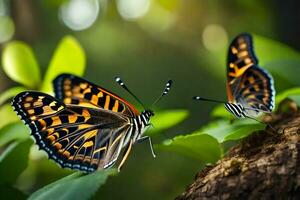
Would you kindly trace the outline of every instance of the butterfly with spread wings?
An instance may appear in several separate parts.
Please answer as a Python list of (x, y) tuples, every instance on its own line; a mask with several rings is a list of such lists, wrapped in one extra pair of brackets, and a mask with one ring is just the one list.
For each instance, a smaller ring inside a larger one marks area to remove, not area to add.
[(242, 118), (246, 117), (250, 118), (257, 117), (261, 113), (268, 113), (272, 112), (274, 105), (275, 92), (273, 78), (268, 72), (258, 66), (258, 60), (255, 55), (253, 49), (253, 43), (251, 35), (245, 33), (237, 36), (231, 43), (228, 51), (227, 66), (227, 81), (226, 85), (228, 102), (217, 101), (198, 96), (192, 97), (196, 100), (211, 101), (220, 103), (224, 103), (225, 108), (237, 118)]
[[(118, 169), (120, 170), (127, 158), (131, 150), (134, 143), (138, 141), (149, 140), (152, 153), (154, 157), (155, 155), (153, 151), (150, 137), (142, 135), (150, 125), (150, 118), (154, 115), (153, 111), (146, 109), (140, 113), (129, 103), (115, 94), (110, 92), (105, 89), (79, 77), (69, 74), (61, 74), (53, 81), (55, 97), (49, 95), (44, 93), (32, 91), (26, 91), (19, 94), (13, 99), (12, 104), (14, 109), (24, 122), (31, 130), (32, 135), (40, 149), (44, 150), (50, 158), (64, 168), (69, 168), (79, 170), (87, 173), (92, 172), (98, 169), (105, 169), (113, 166), (122, 153), (122, 157)], [(166, 87), (159, 99), (163, 96), (167, 94), (171, 87), (172, 81), (167, 82)], [(132, 94), (119, 77), (115, 80), (125, 89)]]

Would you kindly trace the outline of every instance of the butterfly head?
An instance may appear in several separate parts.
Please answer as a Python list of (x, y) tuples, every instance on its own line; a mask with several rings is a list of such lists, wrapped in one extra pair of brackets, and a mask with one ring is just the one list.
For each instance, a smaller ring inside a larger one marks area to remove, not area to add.
[(148, 109), (147, 109), (143, 111), (142, 114), (147, 117), (149, 118), (153, 116), (154, 116), (154, 112), (152, 110)]

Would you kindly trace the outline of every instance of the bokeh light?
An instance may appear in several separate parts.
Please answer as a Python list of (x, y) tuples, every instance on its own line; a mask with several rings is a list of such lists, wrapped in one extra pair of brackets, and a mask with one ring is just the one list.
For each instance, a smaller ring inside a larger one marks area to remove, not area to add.
[(98, 0), (70, 0), (63, 4), (60, 9), (60, 16), (65, 25), (71, 29), (77, 31), (86, 29), (90, 27), (96, 20), (99, 14), (100, 7), (99, 4)]
[(202, 35), (203, 44), (206, 49), (210, 51), (216, 51), (221, 50), (225, 48), (228, 42), (228, 35), (224, 27), (220, 25), (216, 24), (208, 24), (204, 29)]
[(176, 13), (175, 11), (173, 12), (167, 9), (163, 6), (157, 2), (153, 1), (149, 10), (145, 16), (140, 20), (139, 19), (139, 24), (142, 28), (151, 33), (156, 33), (160, 34), (160, 33), (168, 30), (175, 24), (176, 20)]
[(11, 18), (7, 16), (0, 16), (0, 43), (6, 42), (6, 41), (10, 40), (13, 36), (15, 29), (14, 23), (13, 22)]
[(123, 18), (127, 20), (134, 20), (142, 17), (146, 14), (149, 9), (151, 3), (150, 0), (117, 0), (117, 7), (118, 11)]

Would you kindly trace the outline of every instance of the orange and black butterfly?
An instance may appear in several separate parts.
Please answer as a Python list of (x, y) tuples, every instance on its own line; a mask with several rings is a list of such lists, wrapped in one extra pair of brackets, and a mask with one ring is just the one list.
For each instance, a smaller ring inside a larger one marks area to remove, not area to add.
[[(136, 141), (149, 140), (153, 156), (155, 156), (153, 151), (150, 137), (142, 135), (150, 124), (150, 119), (154, 114), (151, 110), (147, 109), (140, 113), (129, 103), (115, 94), (86, 80), (70, 74), (62, 74), (55, 79), (53, 83), (54, 84), (55, 98), (45, 93), (30, 91), (26, 91), (19, 94), (12, 100), (12, 105), (17, 113), (25, 123), (31, 130), (32, 135), (35, 139), (37, 145), (48, 154), (49, 158), (53, 160), (64, 168), (69, 168), (79, 170), (85, 172), (92, 172), (98, 169), (105, 169), (114, 165), (121, 153), (122, 157), (118, 169), (123, 165)], [(171, 87), (172, 81), (167, 82), (166, 87), (159, 99), (163, 96), (167, 94)], [(132, 94), (119, 77), (115, 80), (125, 89)]]
[(242, 118), (246, 117), (251, 118), (256, 116), (261, 113), (268, 113), (272, 111), (274, 107), (275, 90), (272, 76), (265, 70), (258, 66), (258, 60), (255, 55), (253, 49), (253, 43), (251, 35), (245, 33), (237, 36), (230, 45), (228, 53), (227, 70), (227, 81), (226, 85), (228, 102), (225, 102), (208, 99), (197, 96), (193, 97), (195, 100), (212, 101), (220, 103), (224, 103), (225, 108), (237, 118)]

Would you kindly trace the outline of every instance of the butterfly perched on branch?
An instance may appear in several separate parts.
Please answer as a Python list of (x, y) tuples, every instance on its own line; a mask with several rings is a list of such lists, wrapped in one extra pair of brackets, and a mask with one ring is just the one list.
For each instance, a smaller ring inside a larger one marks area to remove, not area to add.
[(193, 97), (194, 100), (211, 101), (219, 103), (224, 103), (225, 108), (237, 118), (242, 118), (246, 117), (254, 119), (261, 113), (269, 113), (273, 111), (275, 100), (275, 92), (273, 78), (267, 71), (258, 66), (258, 60), (254, 54), (252, 36), (249, 34), (244, 33), (237, 36), (232, 42), (229, 47), (227, 61), (227, 80), (226, 84), (228, 101), (226, 102), (209, 99), (198, 96)]
[[(69, 168), (79, 170), (85, 172), (92, 172), (98, 169), (105, 169), (113, 166), (120, 156), (121, 160), (118, 169), (120, 170), (127, 158), (131, 150), (134, 143), (138, 141), (149, 140), (152, 154), (154, 154), (150, 137), (143, 135), (150, 124), (150, 119), (154, 114), (152, 110), (146, 109), (140, 113), (135, 109), (135, 107), (117, 95), (105, 89), (79, 77), (69, 74), (61, 74), (53, 81), (55, 97), (49, 95), (44, 93), (32, 91), (26, 91), (19, 94), (12, 100), (12, 105), (17, 113), (25, 123), (29, 127), (37, 145), (48, 154), (49, 158), (53, 160), (64, 168)], [(139, 99), (129, 90), (118, 76), (115, 80), (137, 100), (141, 103)], [(166, 85), (165, 89), (156, 102), (160, 100), (162, 96), (166, 95), (170, 89), (172, 82), (170, 79)]]

